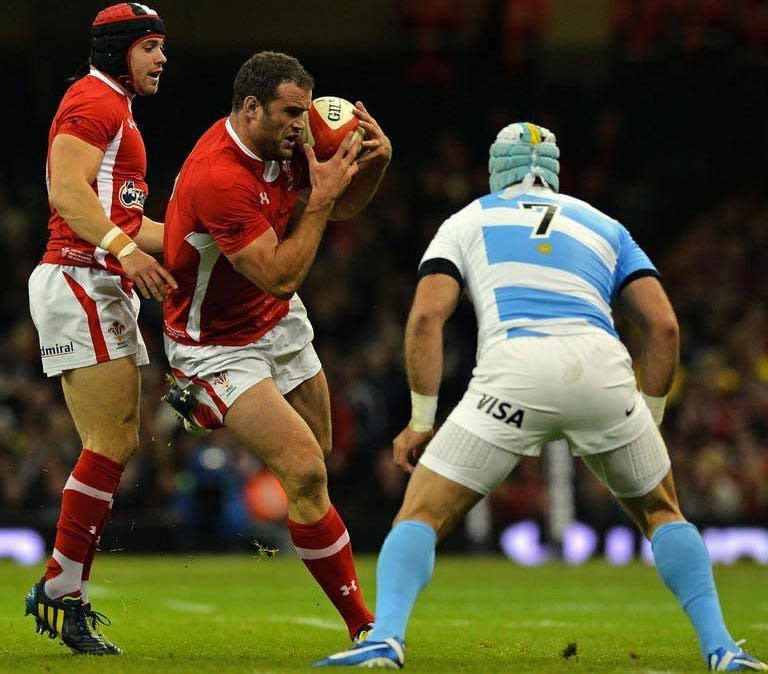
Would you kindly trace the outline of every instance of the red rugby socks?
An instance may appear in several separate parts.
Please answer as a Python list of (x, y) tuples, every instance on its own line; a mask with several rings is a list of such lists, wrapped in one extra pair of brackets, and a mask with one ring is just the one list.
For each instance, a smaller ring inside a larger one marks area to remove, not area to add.
[(292, 541), (297, 553), (343, 618), (347, 626), (351, 639), (364, 624), (373, 623), (373, 615), (366, 606), (359, 585), (348, 533), (343, 521), (332, 504), (330, 510), (317, 522), (310, 524), (302, 524), (289, 520), (289, 527)]
[(70, 594), (79, 594), (82, 590), (82, 580), (88, 581), (90, 569), (100, 536), (108, 520), (113, 498), (123, 472), (124, 466), (102, 455), (84, 448), (64, 488), (53, 554), (47, 565), (45, 576), (45, 590), (48, 597), (55, 598)]

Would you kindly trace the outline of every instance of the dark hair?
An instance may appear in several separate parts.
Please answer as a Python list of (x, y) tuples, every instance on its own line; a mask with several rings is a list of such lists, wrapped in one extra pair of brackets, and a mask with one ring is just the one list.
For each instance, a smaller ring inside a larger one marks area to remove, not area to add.
[(259, 103), (265, 106), (271, 101), (277, 98), (277, 89), (280, 84), (287, 82), (295, 83), (300, 89), (312, 89), (314, 85), (314, 79), (295, 58), (283, 53), (268, 51), (262, 51), (255, 54), (242, 65), (235, 78), (233, 88), (232, 110), (236, 112), (242, 108), (245, 98), (249, 96), (255, 96)]

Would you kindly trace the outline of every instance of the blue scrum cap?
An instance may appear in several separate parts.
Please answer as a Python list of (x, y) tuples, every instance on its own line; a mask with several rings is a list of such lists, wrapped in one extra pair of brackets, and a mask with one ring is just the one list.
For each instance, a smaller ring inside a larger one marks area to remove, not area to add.
[(537, 177), (555, 191), (559, 191), (559, 151), (554, 134), (546, 128), (527, 122), (509, 124), (499, 132), (495, 141), (490, 148), (489, 171), (490, 191), (495, 192), (517, 183), (521, 183), (526, 187), (530, 187)]

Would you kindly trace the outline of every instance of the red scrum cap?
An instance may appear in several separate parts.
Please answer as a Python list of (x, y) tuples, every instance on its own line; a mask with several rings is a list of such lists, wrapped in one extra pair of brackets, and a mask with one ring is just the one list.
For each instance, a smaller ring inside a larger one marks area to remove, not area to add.
[(99, 12), (89, 30), (91, 51), (90, 60), (92, 66), (110, 75), (132, 90), (133, 86), (129, 66), (129, 52), (136, 43), (149, 37), (165, 37), (165, 27), (157, 12), (143, 4), (130, 2), (117, 4), (106, 8)]

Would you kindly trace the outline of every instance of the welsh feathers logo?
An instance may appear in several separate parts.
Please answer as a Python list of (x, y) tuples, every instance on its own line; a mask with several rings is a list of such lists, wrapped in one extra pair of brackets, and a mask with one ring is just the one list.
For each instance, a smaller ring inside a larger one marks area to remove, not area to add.
[(145, 191), (138, 187), (136, 187), (134, 181), (129, 181), (124, 182), (119, 191), (119, 198), (122, 205), (127, 208), (143, 210), (144, 204), (146, 199), (146, 195)]
[(117, 321), (113, 321), (110, 326), (107, 330), (107, 333), (113, 335), (117, 343), (116, 348), (121, 348), (126, 345), (126, 330), (125, 325)]
[(215, 388), (222, 390), (224, 394), (231, 392), (235, 387), (231, 382), (227, 371), (221, 371), (214, 375), (212, 383)]

